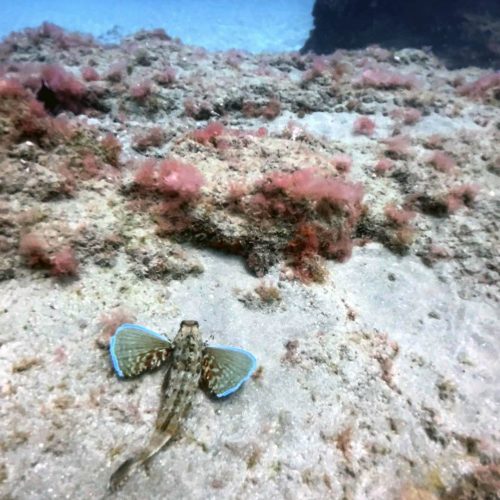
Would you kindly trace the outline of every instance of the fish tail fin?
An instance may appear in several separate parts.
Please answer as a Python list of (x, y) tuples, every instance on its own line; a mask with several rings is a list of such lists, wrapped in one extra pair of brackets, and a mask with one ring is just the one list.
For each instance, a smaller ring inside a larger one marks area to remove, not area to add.
[(114, 471), (110, 478), (108, 485), (108, 489), (111, 493), (117, 491), (121, 486), (132, 474), (136, 469), (143, 465), (164, 447), (172, 437), (172, 434), (161, 434), (157, 431), (155, 431), (148, 445), (142, 451), (126, 460)]
[(116, 492), (119, 488), (131, 474), (135, 468), (137, 468), (139, 464), (136, 457), (131, 457), (123, 462), (113, 473), (110, 477), (108, 485), (108, 490), (111, 492)]

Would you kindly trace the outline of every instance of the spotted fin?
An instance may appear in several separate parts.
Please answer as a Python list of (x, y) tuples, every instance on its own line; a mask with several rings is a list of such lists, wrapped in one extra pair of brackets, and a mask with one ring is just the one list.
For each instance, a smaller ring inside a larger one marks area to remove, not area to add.
[(132, 324), (122, 324), (115, 332), (110, 342), (110, 353), (113, 366), (117, 374), (121, 377), (131, 377), (136, 376), (146, 371), (152, 370), (158, 367), (167, 360), (172, 350), (172, 343), (168, 338), (161, 335), (141, 326)]
[(214, 345), (205, 347), (202, 363), (202, 383), (211, 394), (219, 398), (226, 397), (239, 389), (243, 383), (249, 379), (255, 370), (257, 365), (255, 357), (249, 352), (239, 348), (234, 347)]

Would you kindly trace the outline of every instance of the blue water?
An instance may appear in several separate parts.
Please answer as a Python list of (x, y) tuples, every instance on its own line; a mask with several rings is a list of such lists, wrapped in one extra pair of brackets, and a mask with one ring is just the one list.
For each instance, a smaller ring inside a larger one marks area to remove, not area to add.
[(202, 46), (209, 50), (243, 49), (253, 52), (282, 51), (297, 50), (302, 47), (312, 27), (312, 9), (314, 0), (73, 0), (1, 0), (0, 38), (12, 31), (39, 25), (44, 21), (49, 21), (70, 30), (86, 32), (107, 41), (114, 41), (116, 34), (122, 35), (129, 34), (141, 29), (163, 28), (172, 36), (180, 37), (184, 43)]

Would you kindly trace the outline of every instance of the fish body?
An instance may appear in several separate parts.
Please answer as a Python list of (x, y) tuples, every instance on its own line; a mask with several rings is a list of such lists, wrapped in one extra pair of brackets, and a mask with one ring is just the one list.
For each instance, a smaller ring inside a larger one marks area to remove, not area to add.
[(162, 400), (154, 430), (163, 433), (175, 433), (189, 410), (199, 385), (202, 368), (203, 344), (197, 323), (193, 321), (183, 321), (179, 332), (175, 338), (171, 364), (166, 373), (162, 387)]
[(186, 320), (182, 322), (178, 333), (173, 342), (143, 327), (127, 324), (120, 326), (111, 341), (110, 348), (112, 360), (115, 370), (121, 377), (132, 376), (157, 367), (167, 360), (169, 364), (162, 385), (160, 404), (153, 433), (148, 443), (144, 448), (121, 464), (111, 476), (108, 487), (109, 491), (115, 491), (131, 474), (134, 470), (143, 465), (164, 447), (171, 439), (177, 435), (190, 408), (196, 392), (200, 384), (215, 397), (224, 397), (236, 391), (251, 375), (256, 367), (256, 359), (249, 353), (241, 349), (222, 346), (204, 346), (197, 321)]

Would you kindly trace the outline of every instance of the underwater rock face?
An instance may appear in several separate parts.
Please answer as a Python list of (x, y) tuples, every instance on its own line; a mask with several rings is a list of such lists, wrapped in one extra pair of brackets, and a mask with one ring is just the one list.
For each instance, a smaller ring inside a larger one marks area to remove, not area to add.
[(326, 54), (338, 49), (354, 49), (376, 44), (387, 48), (428, 47), (446, 62), (448, 67), (461, 67), (469, 65), (500, 68), (500, 3), (496, 0), (423, 0), (419, 2), (395, 0), (316, 0), (313, 10), (314, 28), (302, 51), (311, 51), (318, 54)]
[[(254, 55), (238, 51), (212, 52), (180, 43), (160, 30), (138, 33), (110, 47), (50, 25), (12, 34), (0, 47), (0, 498), (103, 498), (110, 475), (128, 450), (140, 449), (156, 421), (163, 370), (125, 382), (115, 377), (107, 348), (112, 334), (121, 323), (136, 323), (172, 337), (183, 319), (197, 320), (206, 338), (253, 352), (259, 368), (238, 392), (219, 404), (198, 397), (176, 440), (123, 486), (122, 498), (192, 500), (211, 498), (344, 499), (487, 498), (497, 489), (500, 437), (498, 425), (500, 234), (498, 230), (500, 74), (474, 67), (450, 71), (428, 51), (372, 47), (321, 56), (287, 53)], [(58, 104), (39, 94), (43, 78)]]

